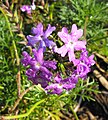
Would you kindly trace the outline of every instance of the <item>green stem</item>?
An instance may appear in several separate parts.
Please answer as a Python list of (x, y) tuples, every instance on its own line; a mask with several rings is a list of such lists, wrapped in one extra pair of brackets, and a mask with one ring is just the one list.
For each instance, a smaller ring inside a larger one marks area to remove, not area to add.
[(79, 119), (77, 115), (72, 106), (70, 106), (72, 113), (73, 113), (76, 120), (80, 120)]
[[(14, 37), (14, 36), (11, 29), (10, 23), (7, 16), (6, 15), (3, 9), (3, 8), (0, 7), (0, 10), (4, 16), (6, 20), (9, 31), (12, 38)], [(14, 40), (12, 40), (12, 42), (14, 49), (17, 62), (18, 67), (20, 63), (20, 61), (17, 50), (16, 45)]]
[(52, 113), (49, 111), (45, 109), (44, 110), (45, 112), (49, 114), (53, 119), (53, 116), (56, 120), (60, 120), (59, 116), (57, 116), (57, 115)]
[(30, 115), (33, 110), (40, 104), (45, 101), (45, 98), (41, 100), (33, 105), (33, 106), (27, 113), (13, 116), (3, 116), (0, 118), (7, 119), (13, 119), (25, 117)]

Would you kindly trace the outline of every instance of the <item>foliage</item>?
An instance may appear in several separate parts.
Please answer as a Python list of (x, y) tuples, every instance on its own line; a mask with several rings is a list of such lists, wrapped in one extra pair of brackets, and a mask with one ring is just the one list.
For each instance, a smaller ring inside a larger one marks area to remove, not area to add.
[[(76, 88), (67, 93), (64, 93), (60, 95), (50, 95), (46, 94), (42, 88), (38, 85), (33, 87), (31, 81), (28, 81), (25, 72), (25, 68), (19, 64), (19, 60), (22, 56), (21, 55), (22, 51), (26, 49), (30, 52), (30, 48), (25, 47), (26, 41), (26, 35), (30, 34), (31, 27), (36, 25), (40, 22), (43, 22), (45, 27), (46, 27), (48, 23), (52, 24), (58, 27), (57, 31), (59, 31), (62, 26), (67, 26), (70, 28), (73, 23), (75, 23), (84, 30), (84, 35), (83, 37), (87, 40), (88, 44), (88, 49), (91, 53), (94, 52), (99, 52), (99, 53), (108, 56), (108, 42), (107, 29), (108, 17), (107, 15), (108, 11), (108, 7), (107, 2), (98, 2), (98, 0), (64, 0), (47, 2), (43, 6), (40, 2), (35, 2), (36, 6), (36, 10), (32, 11), (32, 16), (21, 12), (20, 9), (21, 5), (26, 4), (31, 4), (30, 1), (22, 3), (21, 0), (19, 4), (17, 0), (15, 1), (10, 1), (8, 7), (3, 7), (3, 4), (6, 5), (5, 1), (1, 2), (0, 10), (2, 9), (0, 13), (0, 53), (0, 93), (0, 112), (2, 116), (13, 115), (13, 116), (7, 116), (7, 119), (20, 118), (24, 117), (24, 119), (35, 119), (39, 120), (44, 119), (53, 119), (60, 120), (60, 111), (70, 111), (72, 106), (75, 108), (78, 103), (79, 96), (84, 100), (93, 100), (91, 93), (94, 92), (98, 92), (97, 87), (98, 89), (97, 83), (92, 79), (89, 76), (86, 81), (80, 80), (77, 85)], [(58, 69), (65, 73), (64, 64), (65, 66), (65, 60), (60, 60), (58, 65)], [(18, 83), (17, 79), (19, 70), (20, 72), (21, 76), (20, 90), (22, 98), (18, 95), (19, 90), (18, 89)], [(52, 56), (50, 52), (45, 56), (47, 60), (49, 56), (53, 60), (56, 56)], [(58, 39), (54, 32), (54, 41), (58, 41)], [(13, 107), (17, 104), (17, 100), (19, 100), (18, 104), (15, 108), (15, 110), (11, 111)], [(14, 116), (17, 111), (18, 111), (18, 115)], [(32, 86), (31, 90), (29, 88)]]

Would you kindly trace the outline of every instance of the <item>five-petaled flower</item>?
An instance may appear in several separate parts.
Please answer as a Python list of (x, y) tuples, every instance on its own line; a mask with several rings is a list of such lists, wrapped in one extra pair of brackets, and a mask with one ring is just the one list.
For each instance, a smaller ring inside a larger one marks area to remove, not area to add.
[(33, 27), (32, 30), (32, 34), (34, 35), (28, 35), (27, 37), (28, 41), (28, 45), (30, 46), (34, 46), (32, 47), (36, 46), (37, 48), (38, 49), (43, 48), (45, 52), (46, 48), (47, 47), (51, 49), (55, 46), (57, 45), (53, 42), (53, 41), (48, 39), (48, 38), (52, 32), (56, 29), (55, 27), (51, 27), (51, 25), (49, 24), (47, 29), (45, 30), (44, 32), (42, 23), (40, 23), (36, 26), (38, 27)]
[(86, 43), (86, 41), (79, 41), (78, 39), (82, 36), (83, 32), (83, 30), (81, 29), (77, 30), (77, 27), (74, 23), (72, 26), (71, 32), (69, 35), (67, 28), (65, 27), (63, 27), (61, 32), (58, 32), (58, 35), (64, 43), (65, 44), (61, 47), (56, 49), (55, 52), (57, 52), (59, 55), (60, 53), (63, 58), (68, 52), (69, 60), (70, 62), (74, 60), (75, 58), (74, 50), (77, 50), (75, 51), (79, 50), (86, 49), (86, 45), (85, 47)]

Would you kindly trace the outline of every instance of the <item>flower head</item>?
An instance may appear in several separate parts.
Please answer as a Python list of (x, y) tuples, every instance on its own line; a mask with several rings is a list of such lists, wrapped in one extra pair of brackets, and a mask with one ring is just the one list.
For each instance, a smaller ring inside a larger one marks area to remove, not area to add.
[(32, 34), (34, 35), (28, 35), (27, 37), (28, 41), (28, 45), (32, 46), (36, 46), (39, 48), (37, 49), (43, 48), (45, 52), (46, 47), (49, 47), (50, 49), (54, 47), (56, 45), (53, 41), (48, 39), (48, 38), (52, 32), (56, 29), (55, 27), (51, 27), (51, 25), (49, 24), (47, 29), (45, 30), (44, 32), (42, 23), (40, 23), (36, 26), (38, 27), (33, 27), (32, 30)]
[(31, 6), (29, 5), (24, 5), (20, 8), (22, 12), (27, 12), (27, 14), (31, 14)]
[(34, 2), (33, 0), (32, 5), (24, 5), (20, 8), (22, 12), (27, 12), (27, 14), (31, 14), (31, 11), (36, 9), (36, 7), (34, 3)]
[(27, 52), (23, 52), (23, 59), (21, 61), (24, 66), (29, 66), (29, 67), (26, 72), (26, 76), (27, 75), (29, 80), (30, 80), (35, 84), (41, 84), (43, 88), (44, 87), (48, 84), (48, 81), (50, 81), (52, 74), (49, 70), (49, 68), (52, 69), (54, 69), (55, 71), (56, 67), (56, 62), (54, 61), (45, 61), (43, 58), (43, 48), (38, 49), (40, 50), (33, 49), (32, 51), (34, 56), (32, 58)]
[(85, 50), (84, 49), (80, 55), (80, 58), (78, 59), (74, 59), (73, 64), (74, 62), (74, 66), (76, 66), (76, 71), (78, 76), (81, 78), (85, 79), (87, 76), (87, 75), (90, 71), (91, 69), (89, 68), (95, 64), (95, 63), (94, 59), (93, 61), (94, 55), (88, 56), (88, 52)]
[(74, 50), (77, 50), (75, 51), (79, 50), (86, 49), (86, 45), (85, 47), (86, 43), (86, 41), (79, 41), (78, 39), (82, 36), (83, 32), (83, 30), (81, 29), (77, 30), (77, 26), (74, 24), (73, 23), (71, 32), (69, 35), (68, 32), (67, 28), (63, 27), (61, 32), (58, 32), (58, 35), (64, 43), (64, 45), (60, 48), (56, 49), (55, 53), (56, 51), (59, 55), (60, 53), (63, 58), (68, 52), (69, 60), (70, 62), (74, 60), (75, 58)]

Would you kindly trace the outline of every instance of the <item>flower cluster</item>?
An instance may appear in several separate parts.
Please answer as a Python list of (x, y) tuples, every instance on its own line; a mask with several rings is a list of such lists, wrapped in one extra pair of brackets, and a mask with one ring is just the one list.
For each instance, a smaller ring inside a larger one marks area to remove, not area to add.
[(22, 53), (23, 57), (23, 59), (21, 61), (24, 66), (30, 66), (28, 70), (27, 68), (26, 75), (27, 75), (29, 80), (33, 80), (31, 81), (35, 84), (41, 84), (43, 88), (44, 87), (45, 88), (48, 84), (48, 83), (50, 80), (52, 76), (52, 74), (48, 69), (48, 68), (53, 69), (55, 70), (56, 68), (56, 62), (54, 61), (45, 61), (43, 58), (43, 48), (38, 49), (40, 50), (33, 49), (32, 51), (34, 56), (32, 57), (25, 51)]
[[(32, 35), (27, 35), (28, 43), (27, 45), (31, 46), (33, 49), (32, 48), (33, 57), (29, 55), (25, 50), (23, 53), (23, 58), (21, 61), (24, 67), (29, 66), (27, 70), (26, 69), (26, 74), (29, 80), (30, 80), (35, 84), (41, 84), (41, 85), (45, 90), (47, 93), (52, 94), (60, 94), (64, 91), (68, 91), (74, 88), (77, 83), (79, 78), (85, 79), (90, 71), (90, 67), (95, 64), (95, 63), (94, 59), (93, 61), (94, 55), (88, 56), (88, 52), (86, 49), (86, 40), (82, 41), (78, 39), (81, 38), (83, 34), (83, 30), (81, 29), (78, 30), (76, 25), (74, 24), (72, 25), (72, 29), (70, 33), (69, 34), (67, 28), (63, 27), (61, 32), (58, 32), (58, 35), (63, 42), (65, 44), (59, 48), (57, 47), (56, 43), (53, 42), (53, 40), (49, 40), (49, 38), (48, 38), (51, 34), (56, 28), (51, 26), (49, 23), (47, 30), (43, 30), (43, 26), (42, 23), (39, 23), (37, 26), (32, 28)], [(54, 76), (52, 71), (56, 70), (57, 66), (57, 62), (55, 61), (44, 60), (44, 54), (42, 53), (46, 52), (47, 48), (46, 50), (47, 47), (54, 51), (53, 52), (53, 53), (57, 53), (61, 55), (61, 57), (65, 57), (67, 54), (69, 58), (69, 61), (73, 63), (75, 69), (73, 70), (71, 75), (64, 78), (58, 73)], [(80, 57), (76, 59), (75, 52), (80, 51)]]

